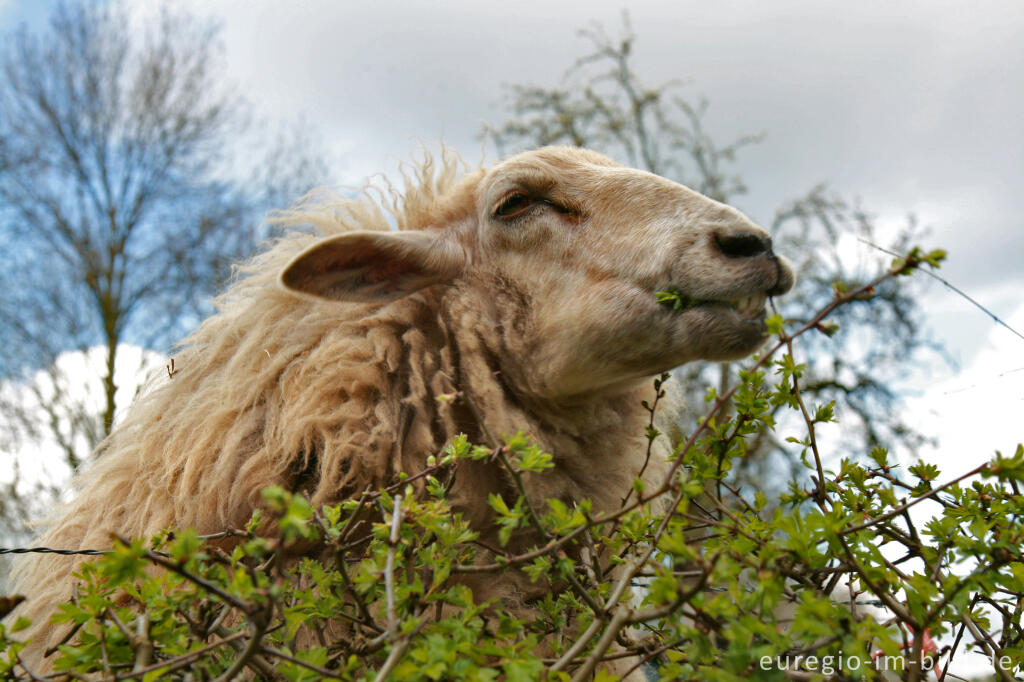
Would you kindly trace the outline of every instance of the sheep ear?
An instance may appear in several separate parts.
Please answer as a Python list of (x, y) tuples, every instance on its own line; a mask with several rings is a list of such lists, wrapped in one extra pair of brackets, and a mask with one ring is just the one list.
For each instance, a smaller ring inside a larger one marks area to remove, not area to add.
[(464, 257), (460, 250), (443, 239), (424, 231), (392, 232), (359, 231), (344, 234), (318, 242), (293, 259), (280, 276), (281, 285), (288, 290), (331, 300), (360, 302), (382, 302), (396, 300), (431, 285), (451, 282), (463, 269)]

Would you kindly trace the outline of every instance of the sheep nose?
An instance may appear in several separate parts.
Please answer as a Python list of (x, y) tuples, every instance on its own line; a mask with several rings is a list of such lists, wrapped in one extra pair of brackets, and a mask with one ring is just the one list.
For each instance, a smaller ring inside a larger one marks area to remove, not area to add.
[(763, 255), (772, 256), (772, 242), (770, 236), (754, 233), (746, 233), (725, 234), (719, 233), (714, 235), (714, 243), (722, 254), (730, 258), (753, 257)]

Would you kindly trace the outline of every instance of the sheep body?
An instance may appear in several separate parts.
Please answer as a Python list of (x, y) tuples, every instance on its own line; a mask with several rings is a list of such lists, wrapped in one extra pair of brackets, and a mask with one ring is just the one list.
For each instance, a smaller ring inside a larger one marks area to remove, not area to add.
[[(790, 288), (793, 275), (768, 249), (752, 255), (722, 244), (737, 234), (765, 236), (738, 212), (661, 178), (615, 165), (603, 157), (579, 150), (548, 148), (458, 178), (456, 161), (425, 162), (393, 204), (396, 232), (377, 203), (368, 199), (309, 200), (277, 216), (280, 223), (312, 225), (313, 231), (287, 234), (246, 265), (207, 319), (175, 350), (175, 376), (159, 378), (140, 396), (87, 469), (75, 480), (75, 495), (38, 542), (55, 547), (108, 547), (110, 533), (141, 538), (168, 527), (193, 526), (202, 534), (242, 525), (261, 504), (260, 490), (274, 484), (305, 492), (315, 505), (338, 503), (367, 487), (391, 484), (399, 472), (416, 473), (459, 432), (483, 443), (486, 433), (509, 434), (524, 430), (556, 458), (554, 470), (527, 481), (532, 501), (591, 499), (597, 511), (614, 510), (641, 471), (648, 483), (659, 482), (669, 455), (664, 438), (656, 441), (648, 463), (645, 431), (651, 376), (693, 359), (738, 357), (759, 345), (764, 325), (756, 311), (736, 308)], [(452, 505), (489, 541), (496, 542), (486, 493), (515, 497), (512, 479), (494, 462), (462, 462), (452, 493)], [(61, 557), (35, 556), (16, 566), (16, 589), (29, 597), (22, 612), (41, 624), (56, 603), (69, 597), (73, 562)], [(495, 596), (512, 605), (532, 597), (527, 581), (513, 578), (474, 585), (478, 602)], [(676, 284), (706, 305), (675, 313), (653, 302), (655, 291)], [(436, 399), (457, 392), (470, 396), (479, 418), (463, 402)], [(47, 636), (38, 623), (29, 634)]]

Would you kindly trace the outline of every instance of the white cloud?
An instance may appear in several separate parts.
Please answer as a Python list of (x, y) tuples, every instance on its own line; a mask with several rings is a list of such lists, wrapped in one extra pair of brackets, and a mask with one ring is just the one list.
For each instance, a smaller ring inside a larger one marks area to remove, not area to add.
[[(69, 351), (60, 355), (51, 367), (37, 371), (24, 381), (0, 381), (0, 405), (17, 406), (38, 429), (36, 433), (6, 410), (0, 411), (0, 432), (4, 439), (0, 444), (0, 482), (20, 481), (19, 490), (27, 495), (38, 484), (62, 486), (72, 473), (65, 459), (60, 443), (49, 425), (52, 418), (57, 431), (82, 454), (88, 449), (88, 436), (80, 425), (74, 422), (76, 415), (87, 415), (94, 418), (103, 413), (105, 401), (101, 378), (105, 372), (106, 348), (98, 346), (85, 351)], [(115, 400), (118, 415), (126, 409), (153, 371), (161, 369), (165, 361), (162, 355), (134, 346), (123, 345), (119, 349), (114, 377), (118, 388)], [(52, 406), (52, 417), (45, 406)]]
[[(955, 477), (992, 458), (997, 450), (1009, 455), (1024, 438), (1021, 417), (1024, 412), (1024, 340), (1009, 330), (990, 321), (979, 312), (976, 325), (992, 327), (979, 350), (963, 369), (955, 375), (939, 378), (929, 385), (922, 387), (922, 394), (908, 401), (907, 412), (914, 425), (924, 433), (938, 439), (937, 447), (923, 450), (922, 459), (938, 464), (945, 477)], [(1024, 305), (1020, 305), (1004, 322), (1016, 330), (1024, 330)]]

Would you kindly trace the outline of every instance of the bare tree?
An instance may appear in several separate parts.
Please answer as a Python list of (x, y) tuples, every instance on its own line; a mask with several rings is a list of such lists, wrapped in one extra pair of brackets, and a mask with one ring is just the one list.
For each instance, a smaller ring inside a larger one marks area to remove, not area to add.
[[(0, 395), (0, 413), (5, 419), (0, 445), (4, 450), (46, 437), (58, 446), (72, 468), (112, 429), (117, 405), (119, 355), (126, 342), (146, 348), (163, 348), (202, 316), (206, 298), (227, 275), (229, 264), (253, 248), (264, 212), (290, 194), (294, 197), (325, 177), (325, 165), (295, 131), (275, 135), (254, 124), (247, 105), (224, 84), (218, 26), (166, 8), (154, 17), (142, 18), (125, 3), (59, 4), (47, 28), (37, 34), (21, 27), (0, 53), (0, 242), (4, 252), (0, 304), (0, 378), (22, 379), (23, 391)], [(68, 390), (67, 367), (57, 362), (64, 352), (104, 348), (101, 374), (103, 401), (98, 418), (85, 410)], [(238, 174), (240, 165), (259, 169), (255, 173)], [(26, 394), (38, 409), (25, 410)]]
[[(734, 168), (737, 152), (761, 139), (761, 135), (745, 135), (723, 145), (711, 137), (705, 124), (709, 102), (684, 97), (679, 80), (650, 87), (633, 68), (631, 61), (636, 37), (624, 12), (622, 36), (613, 38), (598, 24), (580, 32), (592, 49), (568, 69), (560, 84), (552, 86), (514, 84), (506, 87), (510, 119), (498, 127), (487, 127), (482, 134), (493, 139), (501, 154), (549, 143), (591, 147), (630, 164), (672, 178), (718, 200), (726, 202), (747, 190)], [(920, 285), (902, 280), (889, 280), (875, 293), (872, 306), (847, 306), (837, 315), (838, 326), (825, 328), (814, 343), (800, 388), (810, 401), (823, 406), (835, 400), (836, 409), (846, 414), (842, 424), (852, 424), (858, 446), (850, 450), (865, 452), (883, 443), (915, 450), (924, 440), (899, 416), (897, 383), (908, 365), (939, 349), (922, 331), (914, 292), (908, 287)], [(837, 247), (843, 234), (873, 242), (879, 239), (874, 219), (861, 207), (819, 185), (779, 209), (771, 226), (779, 252), (796, 258), (800, 274), (797, 289), (781, 301), (781, 313), (788, 319), (806, 320), (822, 303), (819, 292), (832, 290), (830, 284), (849, 291), (872, 279), (880, 268), (880, 262), (853, 264), (840, 256)], [(682, 370), (692, 419), (699, 415), (708, 389), (720, 391), (734, 382), (735, 367), (727, 362), (717, 367), (690, 366)], [(751, 451), (762, 455), (743, 460), (749, 476), (763, 482), (779, 471), (779, 460), (793, 462), (792, 446), (778, 440), (766, 429)], [(902, 229), (886, 244), (898, 252), (923, 234), (911, 216)], [(847, 329), (872, 329), (873, 333), (854, 337)]]

